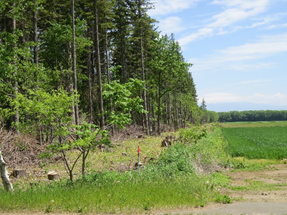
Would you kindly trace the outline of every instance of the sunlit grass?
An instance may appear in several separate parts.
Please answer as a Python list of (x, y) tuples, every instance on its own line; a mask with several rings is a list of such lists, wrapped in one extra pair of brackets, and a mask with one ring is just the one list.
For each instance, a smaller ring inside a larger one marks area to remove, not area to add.
[[(221, 196), (218, 192), (217, 186), (221, 186), (221, 175), (212, 175), (198, 174), (202, 171), (213, 171), (213, 166), (226, 159), (224, 148), (226, 143), (221, 135), (221, 130), (217, 128), (206, 137), (196, 143), (184, 144), (178, 144), (167, 149), (160, 147), (161, 141), (169, 134), (165, 134), (160, 137), (150, 137), (138, 139), (130, 139), (122, 142), (114, 143), (113, 152), (102, 152), (96, 150), (90, 154), (87, 164), (87, 174), (85, 178), (81, 177), (79, 164), (75, 169), (75, 184), (69, 184), (63, 163), (51, 164), (41, 166), (45, 171), (56, 170), (60, 173), (62, 180), (58, 182), (43, 182), (30, 184), (28, 180), (15, 186), (15, 193), (7, 193), (0, 189), (0, 211), (6, 211), (55, 212), (111, 213), (141, 213), (145, 211), (166, 209), (187, 208), (203, 206), (210, 201), (223, 202), (228, 203), (230, 199), (226, 196)], [(146, 164), (139, 176), (137, 171), (131, 169), (137, 161), (137, 149), (139, 145), (141, 150), (141, 162), (146, 157), (155, 159), (155, 164)], [(68, 154), (70, 162), (77, 156), (75, 151)]]
[(220, 126), (224, 128), (231, 128), (248, 127), (274, 127), (287, 126), (287, 121), (258, 121), (254, 122), (233, 122), (219, 123)]
[(34, 211), (41, 211), (60, 212), (64, 211), (69, 212), (80, 212), (109, 213), (122, 213), (141, 212), (152, 209), (171, 208), (185, 206), (191, 207), (205, 203), (211, 200), (212, 196), (208, 191), (208, 189), (201, 179), (194, 175), (188, 177), (165, 180), (161, 180), (151, 183), (150, 181), (136, 178), (130, 180), (124, 179), (116, 180), (111, 183), (106, 183), (103, 181), (96, 181), (81, 183), (71, 186), (59, 183), (53, 186), (47, 186), (30, 188), (25, 191), (16, 191), (13, 193), (2, 193), (5, 191), (0, 191), (1, 196), (0, 203), (0, 207), (2, 211), (21, 211), (25, 210)]
[(223, 135), (224, 135), (229, 145), (227, 149), (228, 153), (233, 157), (245, 157), (251, 159), (274, 159), (281, 160), (287, 157), (286, 151), (287, 145), (287, 137), (286, 135), (287, 127), (243, 127), (239, 128), (222, 128)]

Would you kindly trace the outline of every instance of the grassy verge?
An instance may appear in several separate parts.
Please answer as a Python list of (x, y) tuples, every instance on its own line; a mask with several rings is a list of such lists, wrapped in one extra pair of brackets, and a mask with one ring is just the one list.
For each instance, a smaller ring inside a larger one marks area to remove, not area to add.
[[(193, 142), (183, 144), (179, 142), (166, 150), (162, 150), (158, 158), (152, 163), (147, 164), (141, 171), (139, 176), (136, 171), (128, 171), (121, 173), (114, 171), (103, 171), (89, 174), (84, 178), (80, 178), (72, 184), (65, 180), (49, 183), (43, 182), (36, 185), (25, 184), (20, 188), (16, 188), (14, 193), (7, 193), (0, 189), (0, 210), (5, 212), (10, 211), (35, 211), (56, 212), (76, 212), (99, 213), (134, 213), (160, 209), (183, 208), (197, 207), (202, 206), (211, 201), (226, 203), (232, 202), (227, 196), (220, 195), (218, 191), (223, 186), (222, 181), (222, 174), (214, 174), (208, 175), (200, 173), (212, 172), (215, 165), (226, 159), (224, 151), (225, 143), (219, 128), (216, 128), (205, 137), (195, 143)], [(147, 147), (145, 150), (151, 154), (156, 153), (151, 149)]]
[(212, 195), (209, 195), (209, 187), (204, 183), (206, 180), (195, 175), (180, 177), (160, 179), (153, 181), (145, 179), (134, 174), (121, 174), (114, 172), (100, 173), (102, 174), (90, 175), (88, 178), (77, 181), (72, 185), (66, 182), (57, 183), (29, 188), (25, 190), (17, 190), (13, 193), (8, 193), (0, 192), (1, 197), (0, 204), (1, 211), (21, 211), (25, 210), (34, 211), (57, 212), (84, 212), (107, 213), (123, 213), (142, 212), (146, 210), (156, 209), (201, 206), (212, 200)]

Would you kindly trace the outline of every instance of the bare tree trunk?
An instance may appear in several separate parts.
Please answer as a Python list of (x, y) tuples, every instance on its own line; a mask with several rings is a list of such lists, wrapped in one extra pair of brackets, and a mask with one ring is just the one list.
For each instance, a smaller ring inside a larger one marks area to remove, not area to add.
[[(38, 54), (38, 31), (37, 9), (37, 0), (34, 0), (34, 4), (33, 19), (34, 38), (34, 44), (35, 42), (34, 51), (34, 64), (35, 62), (37, 69), (39, 65)], [(42, 128), (40, 125), (38, 130), (39, 142), (41, 146), (43, 143), (43, 139)], [(35, 71), (34, 73), (34, 81), (36, 84), (37, 80), (37, 75)]]
[[(143, 93), (144, 109), (147, 110), (147, 101), (146, 84), (145, 72), (144, 61), (144, 54), (143, 47), (142, 24), (140, 20), (140, 40), (141, 58), (141, 65), (142, 75), (143, 87)], [(148, 136), (150, 132), (148, 131), (150, 130), (149, 125), (148, 114), (146, 113), (144, 113), (144, 124), (143, 122), (145, 129), (146, 127), (146, 133)], [(138, 9), (139, 15), (141, 19), (141, 14), (140, 3), (139, 1)]]
[(179, 119), (178, 103), (177, 100), (177, 93), (175, 89), (174, 93), (175, 101), (175, 129), (177, 130), (178, 129)]
[(5, 190), (8, 191), (13, 191), (13, 186), (9, 178), (8, 172), (7, 172), (6, 168), (6, 164), (3, 158), (1, 151), (0, 152), (0, 172), (2, 180), (3, 185)]
[[(106, 60), (106, 64), (107, 80), (109, 85), (111, 82), (111, 75), (109, 70), (110, 64), (109, 52), (108, 45), (108, 41), (107, 30), (105, 33), (105, 50)], [(111, 98), (109, 99), (110, 105), (110, 110), (112, 114), (113, 111), (112, 100)], [(112, 125), (111, 130), (112, 136), (113, 136), (115, 131), (114, 130), (114, 125)]]
[(183, 116), (182, 103), (183, 102), (179, 101), (179, 116), (180, 120), (179, 118), (180, 122), (180, 128), (183, 128)]
[(102, 90), (101, 65), (100, 51), (99, 42), (99, 28), (98, 13), (97, 0), (95, 0), (95, 29), (96, 33), (95, 38), (96, 41), (95, 42), (97, 57), (97, 72), (98, 76), (99, 94), (99, 101), (100, 119), (100, 125), (101, 129), (104, 129), (104, 114), (103, 101)]
[[(160, 84), (158, 84), (158, 117), (157, 121), (158, 127), (158, 135), (162, 134), (161, 133), (160, 123), (161, 115), (161, 89)], [(158, 83), (162, 83), (161, 82), (161, 73), (159, 73), (159, 79)]]
[[(16, 133), (19, 134), (18, 126), (19, 122), (19, 110), (20, 109), (16, 108), (15, 113), (15, 119), (14, 117), (15, 127)], [(14, 73), (15, 79), (14, 88), (15, 92), (15, 96), (14, 94), (15, 99), (17, 98), (18, 88), (17, 72), (16, 69), (17, 71), (16, 67)], [(13, 32), (14, 34), (16, 30), (16, 20), (13, 16), (12, 22), (12, 26)], [(15, 8), (15, 3), (13, 3), (13, 7)], [(14, 48), (16, 49), (16, 43)], [(13, 63), (16, 64), (16, 62)], [(16, 57), (15, 55), (14, 58)]]
[[(70, 75), (69, 73), (67, 78), (69, 81), (69, 91), (70, 95), (73, 95), (73, 91), (74, 87), (73, 84), (73, 80), (71, 79), (73, 79)], [(72, 49), (70, 41), (68, 46), (69, 54), (69, 69), (72, 69), (71, 65), (72, 57), (71, 49)], [(72, 103), (72, 108), (71, 106), (72, 114), (73, 122), (75, 125), (76, 121), (75, 108), (74, 101)]]
[[(72, 49), (73, 67), (74, 79), (74, 91), (77, 92), (77, 78), (76, 61), (76, 52), (75, 35), (75, 13), (74, 0), (71, 0), (71, 4), (72, 8), (71, 10), (72, 16), (72, 32), (73, 36)], [(77, 101), (75, 105), (74, 104), (75, 114), (75, 124), (78, 125), (79, 123), (79, 117), (78, 106)]]
[(168, 98), (166, 99), (168, 99), (167, 104), (167, 123), (169, 127), (170, 130), (171, 124), (171, 109), (170, 96), (170, 92), (168, 92), (167, 95)]
[(38, 68), (38, 47), (37, 43), (38, 41), (37, 22), (38, 21), (37, 18), (37, 3), (36, 1), (38, 0), (34, 0), (34, 9), (33, 16), (34, 38), (35, 45), (34, 48), (34, 62)]
[(90, 51), (87, 55), (87, 61), (88, 77), (89, 93), (89, 106), (90, 122), (92, 123), (94, 121), (93, 114), (94, 114), (93, 107), (93, 103), (92, 86), (92, 76), (91, 59), (91, 53)]

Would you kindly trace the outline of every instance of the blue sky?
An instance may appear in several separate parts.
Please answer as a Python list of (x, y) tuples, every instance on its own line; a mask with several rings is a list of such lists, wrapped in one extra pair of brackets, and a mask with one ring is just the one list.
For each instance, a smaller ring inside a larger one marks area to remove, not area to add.
[(287, 110), (287, 0), (154, 0), (155, 8), (149, 12), (150, 16), (159, 21), (158, 26), (163, 35), (174, 33), (175, 38), (180, 44), (186, 61), (194, 64), (190, 70), (195, 81), (199, 102), (204, 98), (209, 110), (219, 111), (263, 109)]

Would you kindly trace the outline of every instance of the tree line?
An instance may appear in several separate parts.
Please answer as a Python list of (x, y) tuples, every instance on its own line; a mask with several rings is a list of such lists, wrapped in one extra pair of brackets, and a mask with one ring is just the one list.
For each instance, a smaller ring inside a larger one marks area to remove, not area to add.
[(160, 35), (155, 26), (156, 20), (152, 19), (147, 12), (154, 7), (148, 0), (96, 0), (92, 1), (80, 0), (55, 0), (51, 1), (45, 0), (3, 0), (0, 4), (0, 83), (1, 87), (0, 98), (2, 113), (2, 119), (4, 110), (8, 110), (14, 113), (5, 123), (9, 128), (34, 117), (29, 116), (13, 103), (20, 94), (31, 97), (32, 92), (40, 91), (49, 93), (62, 90), (66, 91), (69, 96), (77, 95), (77, 100), (72, 102), (71, 115), (75, 124), (79, 124), (80, 116), (85, 116), (86, 120), (103, 128), (115, 129), (111, 122), (112, 115), (116, 112), (121, 112), (120, 107), (114, 106), (112, 98), (104, 98), (104, 91), (115, 82), (122, 84), (128, 83), (131, 79), (141, 81), (142, 85), (140, 89), (135, 88), (131, 89), (133, 98), (139, 95), (144, 112), (130, 111), (132, 122), (143, 126), (146, 133), (155, 132), (160, 133), (165, 127), (174, 128), (184, 127), (186, 121), (194, 123), (200, 120), (201, 114), (196, 102), (196, 91), (194, 82), (189, 69), (191, 65), (184, 60), (180, 47), (172, 35)]
[(16, 133), (27, 132), (36, 136), (40, 143), (51, 143), (48, 148), (50, 152), (61, 153), (72, 180), (74, 164), (69, 164), (65, 153), (72, 148), (80, 150), (79, 156), (75, 161), (82, 157), (82, 171), (85, 172), (85, 160), (92, 148), (100, 144), (109, 144), (109, 135), (129, 124), (140, 125), (147, 135), (158, 134), (167, 129), (173, 130), (184, 127), (189, 123), (194, 124), (204, 123), (210, 121), (211, 116), (206, 109), (198, 106), (196, 90), (192, 75), (189, 71), (192, 64), (186, 62), (182, 54), (181, 48), (173, 35), (161, 35), (155, 26), (156, 20), (151, 18), (147, 13), (155, 6), (148, 0), (17, 0), (1, 0), (0, 5), (0, 128), (4, 126), (8, 129), (14, 129)]
[(219, 120), (219, 122), (227, 122), (246, 121), (276, 121), (287, 120), (287, 110), (255, 110), (253, 111), (238, 111), (222, 112), (218, 112)]

